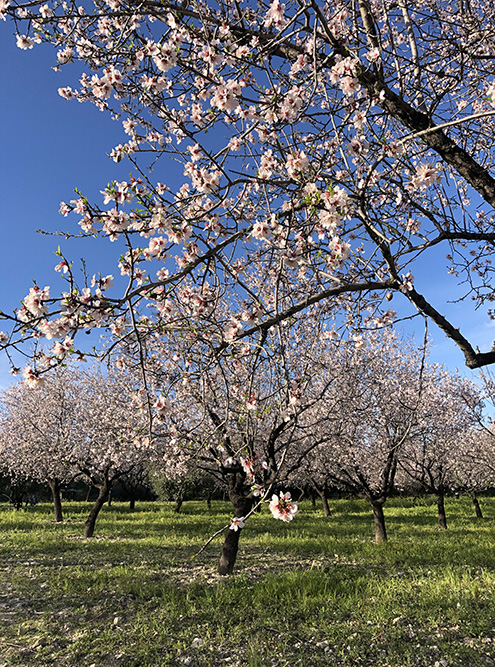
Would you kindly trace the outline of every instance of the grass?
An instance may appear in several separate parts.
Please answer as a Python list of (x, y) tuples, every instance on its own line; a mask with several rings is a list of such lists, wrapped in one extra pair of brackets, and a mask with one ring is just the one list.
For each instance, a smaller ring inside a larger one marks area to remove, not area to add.
[(82, 527), (89, 507), (83, 503), (66, 503), (64, 524), (54, 524), (49, 504), (17, 512), (0, 504), (0, 666), (113, 667), (209, 666), (284, 667), (306, 666), (357, 667), (473, 667), (495, 665), (495, 498), (482, 500), (486, 519), (476, 519), (467, 498), (447, 501), (449, 531), (436, 530), (434, 502), (401, 499), (388, 502), (385, 508), (390, 542), (378, 546), (372, 542), (372, 514), (364, 502), (347, 500), (332, 501), (330, 518), (303, 502), (300, 513), (290, 525), (272, 520), (267, 511), (253, 517), (243, 531), (236, 573), (230, 578), (220, 578), (215, 571), (222, 539), (221, 535), (199, 557), (190, 560), (214, 531), (228, 521), (230, 506), (217, 501), (209, 512), (203, 502), (186, 502), (180, 515), (173, 514), (171, 503), (139, 504), (134, 512), (117, 503), (104, 509), (98, 520), (95, 539), (82, 540)]

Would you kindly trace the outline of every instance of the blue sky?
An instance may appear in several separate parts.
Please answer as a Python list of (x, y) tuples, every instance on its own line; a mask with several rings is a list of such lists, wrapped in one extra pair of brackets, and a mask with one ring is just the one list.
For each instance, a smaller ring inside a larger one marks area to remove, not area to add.
[[(98, 202), (100, 192), (110, 180), (127, 178), (131, 166), (124, 161), (118, 165), (109, 159), (107, 153), (124, 140), (122, 126), (91, 105), (65, 101), (57, 93), (58, 87), (75, 84), (71, 79), (78, 76), (74, 68), (55, 72), (51, 68), (55, 63), (55, 51), (47, 46), (38, 46), (29, 52), (17, 49), (10, 22), (0, 25), (0, 86), (3, 93), (3, 102), (0, 106), (0, 194), (2, 205), (0, 211), (0, 227), (2, 254), (0, 265), (0, 308), (11, 312), (27, 293), (35, 279), (40, 286), (51, 284), (54, 292), (62, 283), (52, 269), (58, 261), (54, 253), (59, 243), (70, 259), (77, 260), (83, 256), (88, 260), (90, 273), (97, 269), (116, 274), (116, 262), (108, 253), (118, 255), (109, 243), (86, 240), (72, 241), (36, 234), (36, 228), (51, 231), (68, 228), (73, 221), (58, 214), (60, 201), (72, 199), (76, 187)], [(443, 314), (452, 315), (456, 326), (460, 326), (463, 334), (484, 350), (489, 349), (495, 336), (495, 329), (483, 313), (474, 313), (469, 305), (442, 305), (452, 297), (455, 282), (447, 278), (439, 280), (433, 269), (445, 264), (442, 251), (434, 259), (421, 265), (415, 272), (416, 286), (419, 291), (429, 295)], [(449, 340), (431, 324), (430, 329), (434, 343), (431, 359), (460, 370), (469, 378), (471, 374), (464, 366), (463, 356)], [(0, 387), (11, 381), (6, 360), (0, 357)], [(391, 305), (399, 309), (400, 296), (396, 295)], [(410, 324), (406, 329), (409, 333), (417, 328)], [(418, 342), (423, 337), (420, 324)]]

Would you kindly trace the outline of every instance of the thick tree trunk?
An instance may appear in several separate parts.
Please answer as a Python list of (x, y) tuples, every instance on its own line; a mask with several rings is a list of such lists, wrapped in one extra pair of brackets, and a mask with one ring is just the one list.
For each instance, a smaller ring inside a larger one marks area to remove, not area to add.
[(85, 523), (84, 533), (84, 537), (88, 538), (93, 537), (96, 520), (105, 502), (107, 501), (110, 489), (110, 486), (108, 482), (105, 482), (99, 489), (99, 493), (97, 498), (91, 510), (87, 520)]
[(49, 480), (49, 486), (51, 491), (54, 509), (54, 518), (56, 522), (62, 522), (63, 520), (62, 507), (61, 498), (60, 483), (56, 478), (55, 480)]
[(477, 497), (476, 492), (472, 491), (471, 493), (471, 497), (473, 504), (475, 508), (476, 517), (479, 518), (483, 518), (483, 514)]
[[(224, 575), (230, 575), (233, 571), (237, 557), (239, 541), (241, 530), (240, 528), (236, 531), (229, 528), (224, 543), (220, 559), (218, 569), (219, 574)], [(252, 498), (243, 496), (234, 490), (229, 490), (229, 495), (234, 506), (234, 517), (243, 517), (247, 515), (252, 508), (253, 502)]]
[(387, 536), (385, 523), (385, 519), (383, 511), (383, 507), (384, 501), (369, 501), (372, 507), (374, 519), (375, 543), (382, 543), (387, 541)]
[(445, 511), (444, 500), (444, 492), (440, 491), (437, 495), (438, 519), (438, 527), (441, 531), (447, 529), (447, 523)]

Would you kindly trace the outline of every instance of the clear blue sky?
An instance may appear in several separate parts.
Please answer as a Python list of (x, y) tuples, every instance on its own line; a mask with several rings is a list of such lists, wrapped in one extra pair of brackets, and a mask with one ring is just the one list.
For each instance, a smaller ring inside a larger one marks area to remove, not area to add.
[[(1, 199), (0, 222), (2, 257), (0, 264), (0, 309), (12, 311), (27, 293), (35, 279), (40, 286), (53, 285), (54, 294), (61, 283), (52, 269), (58, 261), (54, 254), (59, 243), (70, 259), (76, 260), (84, 256), (89, 262), (90, 273), (98, 269), (109, 273), (117, 273), (114, 254), (118, 255), (109, 243), (84, 240), (67, 242), (57, 238), (36, 234), (36, 228), (51, 231), (68, 228), (73, 221), (58, 214), (59, 203), (72, 199), (76, 186), (95, 201), (109, 180), (126, 178), (131, 166), (124, 161), (117, 165), (106, 156), (115, 145), (125, 140), (121, 124), (114, 121), (91, 105), (64, 101), (57, 93), (58, 87), (74, 84), (79, 72), (73, 66), (55, 73), (51, 68), (55, 63), (55, 51), (47, 46), (38, 46), (28, 52), (16, 48), (11, 23), (0, 23), (0, 88), (3, 94), (0, 109), (0, 195)], [(430, 261), (415, 271), (417, 289), (432, 296), (434, 304), (445, 314), (455, 313), (453, 319), (465, 335), (482, 349), (489, 349), (495, 336), (495, 328), (482, 313), (474, 315), (470, 305), (442, 306), (453, 294), (454, 281), (447, 278), (440, 280), (433, 270), (446, 263), (440, 251), (435, 261)], [(434, 342), (431, 359), (460, 369), (468, 378), (472, 374), (464, 368), (463, 355), (431, 324), (430, 329)], [(0, 387), (10, 382), (6, 360), (0, 358)], [(398, 309), (400, 297), (395, 296), (391, 306)]]

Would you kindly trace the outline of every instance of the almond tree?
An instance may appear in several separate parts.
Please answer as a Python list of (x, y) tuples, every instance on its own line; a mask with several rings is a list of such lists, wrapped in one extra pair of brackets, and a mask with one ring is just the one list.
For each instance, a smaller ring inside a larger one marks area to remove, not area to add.
[(419, 427), (413, 437), (408, 439), (399, 458), (399, 473), (397, 482), (403, 488), (414, 487), (437, 497), (438, 517), (438, 529), (447, 529), (444, 499), (446, 492), (461, 490), (461, 470), (465, 484), (468, 476), (474, 485), (473, 467), (471, 465), (471, 474), (467, 473), (467, 436), (482, 416), (482, 404), (479, 390), (474, 384), (441, 368), (431, 368), (423, 392), (421, 408), (418, 412)]
[[(416, 347), (411, 341), (400, 340), (390, 329), (359, 338), (342, 348), (336, 362), (341, 372), (339, 381), (331, 388), (338, 396), (330, 395), (331, 404), (322, 403), (316, 406), (321, 416), (327, 414), (329, 418), (321, 420), (318, 435), (320, 443), (302, 462), (302, 467), (297, 474), (300, 481), (307, 480), (321, 487), (330, 486), (365, 499), (373, 509), (375, 537), (376, 542), (384, 542), (387, 538), (383, 506), (393, 490), (398, 463), (405, 444), (417, 432), (420, 406), (425, 378), (425, 349)], [(339, 420), (332, 419), (335, 405), (337, 405)], [(334, 360), (329, 353), (327, 363), (333, 366)]]
[[(16, 313), (2, 315), (13, 325), (2, 337), (2, 346), (13, 347), (31, 336), (57, 340), (50, 351), (38, 352), (23, 374), (34, 382), (48, 356), (60, 360), (77, 350), (73, 339), (80, 331), (103, 326), (111, 329), (117, 346), (138, 326), (153, 331), (159, 326), (151, 311), (166, 313), (169, 298), (180, 304), (178, 295), (187, 277), (200, 298), (215, 303), (235, 292), (258, 317), (244, 322), (242, 307), (231, 322), (218, 320), (225, 329), (224, 344), (265, 331), (319, 302), (337, 302), (345, 294), (354, 303), (354, 324), (369, 301), (389, 320), (395, 319), (386, 302), (396, 294), (400, 301), (434, 321), (461, 349), (471, 369), (494, 362), (495, 350), (479, 352), (414, 280), (415, 267), (432, 256), (436, 280), (442, 277), (437, 253), (443, 249), (453, 284), (448, 296), (473, 300), (473, 307), (490, 306), (492, 298), (493, 210), (495, 199), (493, 160), (495, 89), (491, 64), (495, 52), (494, 7), (491, 0), (460, 2), (345, 0), (303, 0), (267, 2), (200, 0), (166, 2), (115, 0), (90, 2), (0, 0), (0, 17), (13, 22), (19, 48), (29, 51), (44, 41), (57, 47), (55, 63), (65, 71), (69, 63), (78, 63), (79, 87), (60, 86), (61, 97), (92, 103), (121, 122), (126, 137), (110, 154), (116, 162), (128, 158), (135, 173), (127, 181), (107, 183), (102, 202), (91, 202), (82, 194), (60, 206), (62, 215), (76, 215), (76, 228), (67, 229), (67, 235), (97, 236), (115, 242), (120, 259), (78, 286), (74, 267), (61, 250), (57, 269), (68, 281), (62, 295), (35, 284)], [(245, 283), (248, 276), (278, 275), (278, 298), (260, 282), (255, 291)], [(208, 316), (198, 308), (190, 327), (200, 329)], [(125, 276), (126, 286), (109, 290), (116, 270)], [(456, 291), (456, 277), (463, 287)]]
[(150, 457), (150, 445), (146, 430), (147, 424), (140, 409), (136, 391), (128, 376), (116, 371), (105, 373), (101, 370), (95, 369), (80, 375), (78, 383), (78, 425), (79, 439), (73, 453), (75, 466), (85, 479), (98, 489), (98, 495), (85, 523), (84, 537), (92, 537), (98, 515), (109, 496), (112, 486), (120, 477), (131, 474), (134, 469), (139, 469)]
[(0, 457), (5, 468), (13, 479), (30, 480), (48, 484), (53, 497), (55, 521), (63, 521), (60, 486), (73, 480), (79, 472), (74, 464), (73, 452), (79, 440), (76, 376), (74, 369), (58, 368), (45, 381), (34, 388), (29, 387), (23, 382), (17, 384), (4, 391), (1, 398), (0, 445)]
[(167, 477), (179, 479), (195, 473), (205, 473), (224, 486), (233, 507), (233, 518), (227, 532), (219, 564), (220, 574), (231, 574), (235, 565), (240, 535), (246, 519), (260, 502), (271, 499), (270, 507), (275, 518), (290, 520), (298, 508), (287, 493), (273, 493), (281, 489), (291, 469), (315, 447), (317, 440), (315, 425), (318, 420), (314, 408), (326, 394), (339, 373), (339, 369), (321, 363), (329, 342), (325, 319), (316, 311), (285, 328), (281, 326), (261, 333), (254, 346), (245, 342), (233, 342), (229, 349), (218, 351), (218, 325), (213, 321), (209, 332), (193, 333), (187, 328), (182, 332), (175, 332), (127, 340), (127, 354), (118, 363), (143, 369), (147, 382), (154, 455), (162, 460), (161, 467)]
[(3, 394), (0, 439), (1, 456), (11, 475), (48, 483), (52, 491), (56, 521), (62, 520), (60, 485), (80, 476), (100, 491), (85, 524), (84, 536), (93, 536), (97, 517), (115, 481), (142, 466), (149, 457), (149, 440), (145, 437), (146, 421), (142, 417), (134, 388), (127, 377), (118, 372), (105, 373), (101, 370), (63, 369), (59, 368), (35, 385), (22, 380)]
[(457, 443), (456, 471), (456, 488), (459, 492), (470, 494), (477, 518), (484, 518), (477, 494), (495, 486), (495, 437), (493, 424), (487, 424), (487, 428), (473, 428), (466, 432), (461, 441)]

